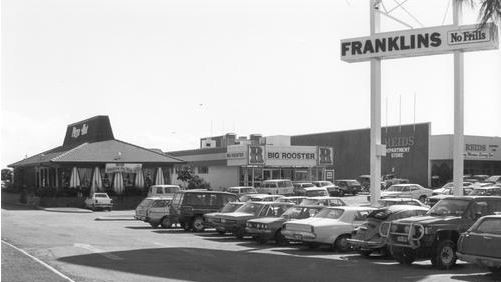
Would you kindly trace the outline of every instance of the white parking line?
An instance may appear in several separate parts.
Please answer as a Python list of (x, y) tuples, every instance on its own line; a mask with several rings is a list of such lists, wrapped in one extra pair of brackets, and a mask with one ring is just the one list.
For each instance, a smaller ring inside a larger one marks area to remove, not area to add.
[(57, 270), (51, 266), (39, 259), (31, 255), (25, 251), (3, 240), (1, 240), (2, 242), (11, 247), (22, 253), (31, 258), (45, 267), (57, 275), (66, 280), (70, 282), (76, 282), (70, 278)]
[(110, 254), (104, 251), (87, 244), (75, 243), (74, 246), (80, 248), (85, 249), (97, 254), (105, 257), (112, 260), (122, 260), (124, 259), (116, 255)]

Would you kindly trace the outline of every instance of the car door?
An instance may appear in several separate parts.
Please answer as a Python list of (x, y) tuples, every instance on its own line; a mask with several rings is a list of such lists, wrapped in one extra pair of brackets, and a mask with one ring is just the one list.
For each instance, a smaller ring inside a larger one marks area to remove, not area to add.
[(464, 234), (464, 238), (461, 245), (461, 252), (466, 254), (482, 256), (495, 257), (501, 257), (501, 219), (497, 218), (484, 218), (472, 229), (468, 231)]

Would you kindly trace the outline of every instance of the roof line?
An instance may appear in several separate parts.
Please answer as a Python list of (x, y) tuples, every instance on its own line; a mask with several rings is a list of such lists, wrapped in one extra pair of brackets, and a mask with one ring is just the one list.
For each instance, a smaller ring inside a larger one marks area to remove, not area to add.
[(60, 158), (67, 155), (72, 152), (88, 144), (90, 144), (86, 142), (84, 143), (79, 145), (65, 152), (60, 155), (58, 155), (58, 156), (51, 159), (50, 161), (56, 161)]
[(156, 151), (146, 148), (133, 144), (117, 139), (113, 139), (116, 141), (133, 146), (156, 154), (165, 157), (169, 157), (171, 158), (179, 161), (185, 163), (186, 161), (169, 155), (164, 153), (160, 153)]

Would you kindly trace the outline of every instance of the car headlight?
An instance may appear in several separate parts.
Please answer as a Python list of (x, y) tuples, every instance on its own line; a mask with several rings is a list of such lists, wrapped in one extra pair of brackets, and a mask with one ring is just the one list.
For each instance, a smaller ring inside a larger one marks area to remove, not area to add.
[(397, 225), (391, 225), (391, 232), (396, 232), (398, 228)]
[(407, 233), (409, 233), (410, 229), (410, 226), (405, 226), (404, 228), (404, 232)]
[(432, 234), (433, 234), (434, 231), (432, 227), (430, 226), (425, 226), (424, 229), (424, 233), (425, 235)]

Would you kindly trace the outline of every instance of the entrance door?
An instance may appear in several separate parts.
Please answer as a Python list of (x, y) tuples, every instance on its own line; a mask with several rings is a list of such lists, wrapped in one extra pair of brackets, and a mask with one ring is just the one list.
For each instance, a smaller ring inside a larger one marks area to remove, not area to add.
[(280, 179), (280, 170), (278, 169), (263, 169), (263, 178), (264, 180), (275, 179)]

